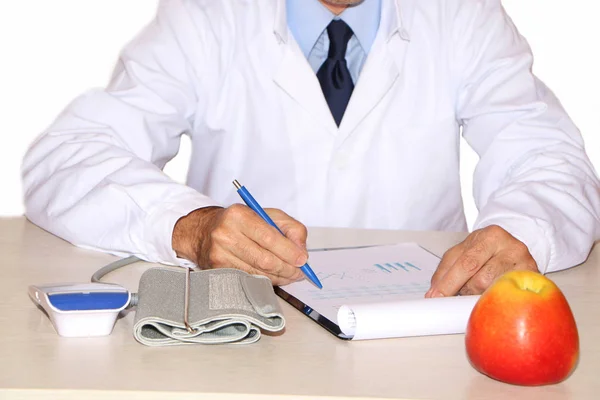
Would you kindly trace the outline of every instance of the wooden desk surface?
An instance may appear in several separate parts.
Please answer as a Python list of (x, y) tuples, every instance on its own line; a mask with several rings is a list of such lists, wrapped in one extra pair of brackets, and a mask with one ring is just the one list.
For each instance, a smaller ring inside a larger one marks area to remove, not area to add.
[[(0, 219), (0, 240), (2, 296), (0, 303), (0, 398), (57, 398), (72, 399), (116, 397), (137, 398), (252, 399), (379, 398), (424, 399), (594, 399), (600, 397), (600, 261), (597, 247), (584, 265), (549, 276), (561, 287), (572, 307), (579, 329), (581, 345), (581, 355), (578, 367), (569, 379), (558, 385), (534, 388), (512, 386), (494, 381), (478, 373), (469, 365), (464, 348), (464, 335), (458, 335), (351, 342), (339, 340), (284, 302), (287, 325), (285, 333), (279, 336), (263, 336), (259, 342), (251, 345), (189, 346), (150, 348), (137, 343), (132, 336), (133, 311), (120, 320), (109, 337), (64, 339), (57, 335), (48, 319), (27, 296), (27, 285), (64, 282), (87, 282), (94, 271), (116, 258), (109, 255), (76, 248), (32, 225), (23, 218)], [(327, 247), (390, 243), (412, 240), (439, 254), (462, 238), (464, 234), (326, 229), (312, 229), (309, 238), (309, 247)], [(139, 275), (152, 264), (138, 263), (107, 276), (106, 280), (137, 290)]]

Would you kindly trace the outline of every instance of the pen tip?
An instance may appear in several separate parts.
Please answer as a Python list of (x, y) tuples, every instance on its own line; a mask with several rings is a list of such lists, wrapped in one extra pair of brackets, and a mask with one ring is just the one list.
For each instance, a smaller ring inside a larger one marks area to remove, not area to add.
[(233, 183), (237, 190), (238, 189), (239, 189), (243, 186), (236, 180), (234, 180)]

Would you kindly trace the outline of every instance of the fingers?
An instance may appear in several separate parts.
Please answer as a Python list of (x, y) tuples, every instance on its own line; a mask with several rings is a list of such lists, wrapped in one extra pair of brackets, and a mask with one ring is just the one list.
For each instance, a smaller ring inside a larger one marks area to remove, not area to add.
[(463, 251), (457, 256), (453, 252), (452, 256), (457, 258), (451, 267), (443, 266), (446, 272), (438, 274), (438, 277), (428, 293), (429, 297), (438, 297), (451, 296), (457, 294), (462, 287), (493, 257), (497, 249), (495, 241), (489, 240), (491, 236), (482, 234), (473, 233), (464, 242), (462, 248)]
[(499, 277), (505, 273), (512, 270), (530, 270), (535, 272), (539, 272), (535, 262), (528, 252), (524, 254), (512, 247), (509, 251), (505, 250), (500, 252), (497, 256), (493, 257), (460, 289), (459, 294), (464, 295), (473, 295), (483, 293)]
[(458, 294), (463, 295), (474, 295), (483, 293), (493, 282), (495, 279), (511, 269), (512, 264), (502, 257), (493, 257), (473, 276), (467, 281), (459, 291)]
[(473, 232), (460, 244), (450, 249), (444, 255), (437, 270), (432, 277), (431, 287), (424, 297), (440, 297), (458, 294), (464, 295), (481, 294), (491, 285), (496, 278), (511, 270), (524, 269), (538, 271), (537, 266), (526, 245), (518, 240), (503, 229), (497, 226), (490, 226)]
[(266, 271), (257, 269), (232, 253), (221, 248), (222, 249), (215, 249), (215, 252), (213, 253), (212, 268), (233, 268), (241, 270), (250, 274), (261, 275), (268, 277), (272, 281), (273, 285), (285, 285), (296, 281), (302, 277), (300, 270), (296, 268), (296, 273), (288, 277), (285, 277), (270, 273)]
[[(248, 207), (240, 205), (234, 205), (224, 210), (217, 221), (213, 225), (208, 236), (207, 245), (203, 247), (205, 251), (206, 265), (213, 268), (226, 267), (238, 268), (256, 274), (261, 274), (269, 277), (276, 284), (282, 284), (298, 280), (303, 276), (299, 267), (305, 264), (308, 257), (305, 249), (300, 248), (296, 243), (283, 235), (275, 228), (270, 225)], [(287, 232), (294, 232), (297, 240), (303, 240), (303, 226), (284, 213), (275, 211), (278, 222), (285, 226)]]
[[(247, 217), (247, 222), (241, 226), (241, 232), (247, 237), (264, 249), (266, 249), (284, 262), (292, 266), (298, 267), (303, 265), (307, 262), (308, 256), (307, 252), (285, 235), (286, 233), (291, 231), (298, 235), (299, 228), (295, 225), (302, 225), (290, 217), (284, 218), (278, 218), (275, 222), (284, 234), (283, 235), (263, 220), (251, 210), (247, 209), (250, 213)], [(282, 226), (285, 226), (285, 232)]]
[(301, 270), (296, 266), (287, 263), (279, 258), (272, 252), (267, 249), (260, 246), (256, 243), (248, 239), (244, 238), (235, 247), (231, 248), (231, 253), (252, 267), (254, 270), (259, 271), (267, 275), (271, 275), (294, 281), (299, 279), (302, 275)]
[[(458, 258), (463, 252), (464, 244), (460, 243), (447, 251), (443, 256), (437, 269), (432, 277), (431, 282), (431, 287), (433, 288), (443, 277), (447, 272), (454, 264)], [(425, 297), (432, 297), (432, 289), (431, 289), (426, 293)]]
[(302, 249), (307, 256), (306, 245), (308, 232), (306, 227), (301, 223), (284, 212), (278, 209), (267, 209), (265, 210), (288, 239), (289, 239)]

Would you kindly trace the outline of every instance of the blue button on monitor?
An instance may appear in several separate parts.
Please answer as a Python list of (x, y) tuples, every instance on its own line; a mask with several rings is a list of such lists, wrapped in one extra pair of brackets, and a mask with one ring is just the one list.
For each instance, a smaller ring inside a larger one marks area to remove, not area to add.
[(91, 292), (87, 293), (74, 293), (52, 294), (48, 296), (49, 301), (52, 306), (61, 311), (105, 310), (110, 310), (119, 309), (125, 306), (129, 299), (129, 294), (122, 292)]

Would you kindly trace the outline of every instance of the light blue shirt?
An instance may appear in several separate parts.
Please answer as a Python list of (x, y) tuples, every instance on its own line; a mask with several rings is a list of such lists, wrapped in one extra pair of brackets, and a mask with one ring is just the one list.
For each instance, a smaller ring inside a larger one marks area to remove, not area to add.
[(355, 85), (373, 43), (379, 27), (381, 12), (381, 0), (366, 0), (355, 6), (349, 7), (337, 16), (330, 11), (318, 0), (286, 0), (287, 12), (287, 22), (288, 26), (312, 68), (316, 73), (327, 57), (329, 46), (329, 39), (326, 28), (333, 19), (341, 19), (348, 24), (354, 33), (348, 44), (346, 59), (353, 81)]

